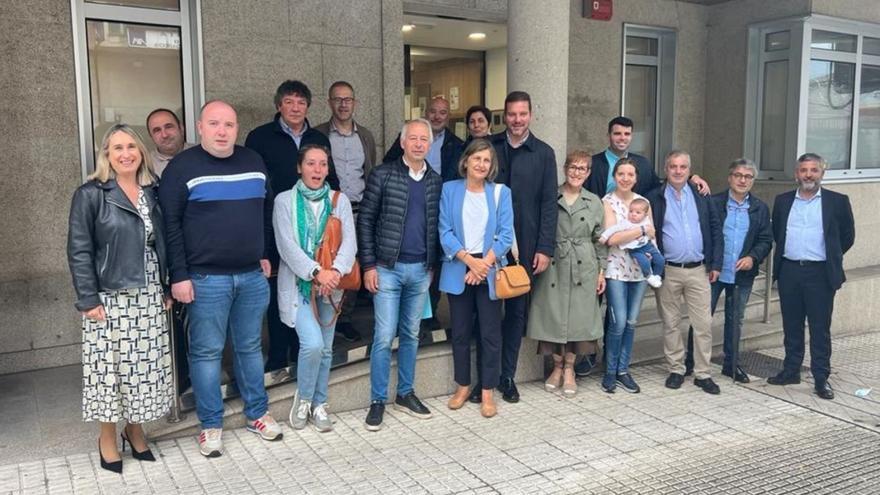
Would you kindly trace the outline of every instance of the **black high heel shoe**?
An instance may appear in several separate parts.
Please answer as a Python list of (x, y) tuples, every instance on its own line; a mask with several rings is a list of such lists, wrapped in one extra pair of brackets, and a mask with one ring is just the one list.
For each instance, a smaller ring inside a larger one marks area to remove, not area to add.
[(141, 452), (137, 451), (127, 436), (127, 426), (120, 435), (122, 442), (122, 450), (124, 453), (126, 443), (128, 443), (131, 448), (132, 456), (136, 459), (140, 461), (148, 461), (152, 462), (156, 461), (155, 457), (149, 448)]
[(122, 473), (123, 463), (121, 459), (117, 461), (111, 462), (107, 462), (103, 457), (101, 449), (100, 438), (98, 440), (98, 448), (100, 460), (100, 464), (103, 469), (120, 474)]

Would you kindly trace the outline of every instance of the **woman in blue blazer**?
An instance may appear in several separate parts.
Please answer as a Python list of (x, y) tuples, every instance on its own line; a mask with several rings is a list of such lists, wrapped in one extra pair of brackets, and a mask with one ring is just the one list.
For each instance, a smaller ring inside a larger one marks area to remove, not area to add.
[(484, 139), (475, 139), (465, 149), (459, 162), (459, 174), (465, 178), (444, 183), (440, 203), (439, 236), (444, 254), (439, 289), (448, 294), (452, 324), (452, 341), (454, 364), (454, 378), (458, 386), (448, 405), (450, 409), (460, 409), (468, 398), (470, 381), (470, 339), (476, 312), (480, 329), (479, 345), (482, 352), (479, 374), (482, 387), (481, 414), (485, 417), (493, 417), (497, 411), (492, 392), (498, 385), (500, 373), (501, 333), (501, 300), (496, 298), (494, 280), (496, 264), (506, 265), (506, 255), (513, 242), (513, 214), (510, 189), (503, 185), (491, 182), (498, 173), (498, 164), (492, 145)]

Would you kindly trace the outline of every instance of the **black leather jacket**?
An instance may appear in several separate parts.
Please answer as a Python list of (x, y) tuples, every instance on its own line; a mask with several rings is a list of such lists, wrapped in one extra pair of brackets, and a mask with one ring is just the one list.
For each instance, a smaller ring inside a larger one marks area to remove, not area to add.
[[(360, 204), (357, 223), (358, 255), (362, 268), (369, 269), (378, 264), (390, 268), (396, 263), (402, 242), (403, 231), (408, 203), (408, 183), (409, 169), (399, 157), (396, 161), (385, 163), (373, 169), (368, 179), (363, 198)], [(428, 167), (425, 177), (421, 180), (426, 180), (427, 265), (432, 266), (438, 261), (439, 237), (438, 229), (439, 205), (442, 182), (441, 176)]]
[[(99, 291), (147, 287), (144, 253), (146, 239), (143, 221), (137, 211), (113, 179), (103, 183), (93, 180), (79, 187), (73, 197), (70, 212), (68, 242), (68, 261), (77, 297), (75, 305), (78, 310), (85, 311), (102, 304), (98, 295)], [(150, 208), (155, 238), (155, 249), (158, 255), (161, 282), (167, 289), (167, 277), (164, 226), (157, 199), (157, 187), (144, 185), (145, 198)]]

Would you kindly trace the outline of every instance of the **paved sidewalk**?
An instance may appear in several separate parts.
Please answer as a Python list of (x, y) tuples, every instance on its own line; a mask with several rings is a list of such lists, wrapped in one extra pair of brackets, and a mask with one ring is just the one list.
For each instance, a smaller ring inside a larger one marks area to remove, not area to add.
[[(444, 397), (425, 401), (435, 414), (431, 420), (418, 420), (388, 408), (385, 429), (375, 434), (363, 429), (364, 410), (335, 414), (335, 431), (322, 435), (311, 429), (296, 432), (285, 425), (285, 438), (271, 444), (242, 429), (224, 432), (225, 456), (210, 460), (199, 455), (194, 437), (163, 441), (153, 447), (160, 461), (140, 464), (126, 453), (123, 477), (101, 470), (96, 451), (0, 467), (0, 493), (196, 494), (349, 493), (413, 494), (420, 493), (661, 493), (739, 493), (880, 494), (880, 432), (832, 410), (813, 411), (810, 403), (798, 404), (785, 388), (765, 386), (760, 378), (750, 387), (733, 386), (728, 379), (719, 380), (723, 394), (711, 397), (687, 381), (679, 391), (664, 389), (665, 369), (655, 364), (632, 369), (643, 390), (642, 394), (602, 393), (595, 377), (584, 379), (577, 397), (569, 400), (543, 391), (539, 382), (521, 385), (522, 401), (515, 405), (499, 402), (499, 416), (486, 421), (472, 403), (457, 412), (446, 409)], [(874, 372), (880, 347), (880, 333), (835, 340), (834, 368)], [(869, 413), (880, 414), (872, 395), (860, 405)], [(856, 398), (845, 398), (844, 408)], [(848, 394), (838, 386), (838, 396)], [(851, 364), (864, 358), (864, 365)]]

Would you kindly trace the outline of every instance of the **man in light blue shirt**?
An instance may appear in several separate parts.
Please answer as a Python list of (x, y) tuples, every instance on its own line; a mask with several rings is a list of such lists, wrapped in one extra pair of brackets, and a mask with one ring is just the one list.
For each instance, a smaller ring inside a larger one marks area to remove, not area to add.
[(798, 158), (795, 174), (798, 190), (777, 195), (773, 210), (773, 232), (777, 245), (774, 257), (774, 277), (777, 281), (783, 322), (785, 357), (782, 371), (766, 381), (772, 385), (800, 384), (800, 372), (804, 357), (805, 339), (805, 321), (809, 321), (811, 370), (813, 376), (815, 393), (821, 398), (828, 400), (835, 398), (829, 380), (830, 373), (831, 340), (830, 333), (834, 296), (846, 279), (842, 264), (843, 255), (852, 247), (855, 237), (854, 221), (849, 198), (845, 195), (821, 188), (821, 182), (828, 164), (820, 155), (807, 153)]
[(664, 335), (664, 352), (670, 373), (666, 381), (666, 387), (676, 389), (681, 387), (685, 374), (685, 346), (681, 327), (681, 304), (686, 304), (690, 322), (694, 330), (694, 384), (708, 394), (720, 394), (720, 389), (710, 376), (710, 359), (712, 350), (711, 315), (710, 303), (711, 293), (710, 284), (717, 280), (721, 266), (723, 250), (722, 230), (714, 207), (707, 198), (697, 193), (693, 185), (688, 184), (691, 168), (690, 154), (683, 151), (673, 151), (666, 155), (665, 164), (667, 179), (666, 185), (651, 192), (647, 197), (651, 204), (658, 247), (666, 259), (666, 271), (662, 286), (656, 290), (658, 310), (663, 321)]

